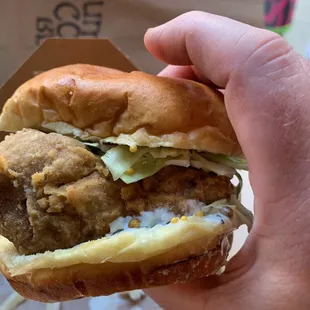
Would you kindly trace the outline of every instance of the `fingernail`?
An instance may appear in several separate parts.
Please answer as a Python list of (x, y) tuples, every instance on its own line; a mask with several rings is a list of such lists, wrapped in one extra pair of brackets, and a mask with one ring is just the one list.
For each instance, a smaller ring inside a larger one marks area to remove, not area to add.
[(152, 31), (156, 28), (154, 27), (150, 27), (152, 28), (148, 28), (146, 32), (147, 33), (153, 32)]

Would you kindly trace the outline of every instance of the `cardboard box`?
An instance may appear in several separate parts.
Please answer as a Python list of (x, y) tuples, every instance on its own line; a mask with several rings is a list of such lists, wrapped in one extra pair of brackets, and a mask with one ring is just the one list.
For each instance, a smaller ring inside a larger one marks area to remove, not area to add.
[[(185, 12), (193, 10), (200, 10), (226, 16), (257, 26), (262, 27), (264, 22), (263, 11), (263, 0), (65, 0), (50, 0), (46, 1), (38, 0), (7, 0), (1, 1), (0, 8), (0, 61), (1, 65), (0, 80), (1, 86), (37, 48), (47, 37), (77, 38), (90, 38), (107, 37), (120, 48), (125, 51), (141, 70), (156, 74), (164, 65), (147, 53), (143, 43), (144, 32), (149, 28), (165, 22)], [(49, 61), (48, 53), (45, 62)]]

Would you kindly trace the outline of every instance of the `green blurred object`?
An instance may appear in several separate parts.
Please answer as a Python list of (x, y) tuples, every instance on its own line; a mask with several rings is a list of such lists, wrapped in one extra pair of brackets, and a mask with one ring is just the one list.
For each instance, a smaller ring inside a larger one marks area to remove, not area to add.
[(284, 25), (286, 26), (276, 27), (267, 27), (265, 28), (276, 33), (282, 36), (283, 36), (290, 30), (291, 26), (292, 25)]

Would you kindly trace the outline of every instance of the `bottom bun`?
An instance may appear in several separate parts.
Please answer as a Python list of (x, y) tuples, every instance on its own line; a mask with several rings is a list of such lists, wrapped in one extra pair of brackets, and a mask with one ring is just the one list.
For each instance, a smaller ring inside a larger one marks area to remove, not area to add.
[(154, 258), (139, 262), (125, 263), (116, 263), (106, 262), (102, 264), (81, 264), (64, 267), (62, 268), (33, 270), (24, 274), (12, 276), (8, 270), (4, 265), (1, 266), (2, 272), (14, 289), (20, 294), (26, 298), (42, 302), (53, 302), (66, 301), (86, 297), (108, 295), (118, 292), (175, 284), (179, 284), (205, 277), (218, 272), (221, 267), (225, 264), (232, 240), (230, 236), (223, 236), (218, 239), (217, 245), (213, 249), (209, 249), (206, 253), (183, 260), (167, 264), (159, 264), (163, 262), (163, 256), (158, 259)]

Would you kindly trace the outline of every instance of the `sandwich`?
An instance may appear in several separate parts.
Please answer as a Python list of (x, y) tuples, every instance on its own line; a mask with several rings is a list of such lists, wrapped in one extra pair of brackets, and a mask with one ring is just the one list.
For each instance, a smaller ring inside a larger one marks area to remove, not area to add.
[(220, 273), (225, 267), (231, 246), (233, 232), (244, 223), (250, 230), (254, 216), (239, 201), (242, 179), (238, 171), (247, 169), (247, 164), (226, 111), (222, 92), (191, 80), (155, 76), (141, 72), (128, 73), (108, 68), (81, 64), (76, 64), (57, 68), (41, 73), (20, 86), (5, 104), (0, 119), (0, 130), (9, 133), (0, 144), (0, 267), (3, 274), (15, 290), (24, 297), (43, 302), (57, 302), (92, 296), (108, 295), (118, 292), (182, 283)]

